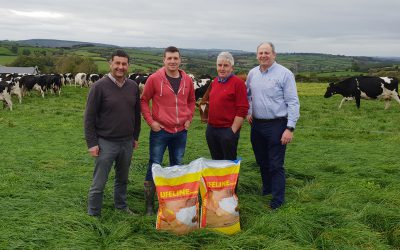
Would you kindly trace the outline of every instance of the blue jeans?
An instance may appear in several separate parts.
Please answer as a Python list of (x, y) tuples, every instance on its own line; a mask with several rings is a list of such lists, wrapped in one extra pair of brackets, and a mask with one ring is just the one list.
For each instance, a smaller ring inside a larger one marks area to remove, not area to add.
[(108, 179), (109, 174), (115, 161), (114, 198), (114, 204), (117, 209), (127, 209), (127, 187), (129, 172), (133, 150), (133, 142), (131, 139), (117, 142), (99, 138), (98, 142), (100, 150), (99, 156), (95, 158), (95, 166), (93, 176), (93, 180), (89, 191), (88, 200), (88, 214), (96, 216), (101, 214), (101, 210), (102, 206), (104, 189)]
[(286, 146), (281, 144), (281, 137), (286, 128), (287, 120), (278, 120), (264, 123), (262, 122), (257, 122), (253, 120), (253, 123), (251, 129), (251, 141), (256, 161), (260, 168), (263, 187), (262, 193), (265, 195), (272, 194), (272, 199), (269, 205), (273, 208), (276, 208), (282, 205), (285, 199), (285, 184), (286, 180), (285, 177), (284, 162)]
[(144, 181), (153, 181), (152, 170), (152, 164), (156, 163), (161, 165), (163, 161), (163, 156), (165, 152), (167, 147), (169, 152), (169, 160), (170, 166), (179, 165), (183, 165), (183, 159), (185, 151), (187, 136), (187, 129), (176, 133), (169, 133), (162, 129), (158, 132), (150, 131), (150, 135), (149, 142), (150, 140), (149, 149), (150, 157), (146, 176)]

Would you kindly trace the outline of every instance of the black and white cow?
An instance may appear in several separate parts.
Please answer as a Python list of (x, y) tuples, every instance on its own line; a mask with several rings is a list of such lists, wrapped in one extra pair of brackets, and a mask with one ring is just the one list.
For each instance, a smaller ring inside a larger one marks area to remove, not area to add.
[(63, 75), (65, 80), (64, 81), (65, 86), (68, 82), (69, 85), (72, 85), (72, 83), (74, 80), (73, 74), (71, 73), (66, 73), (64, 74)]
[(343, 98), (340, 103), (339, 108), (340, 109), (344, 101), (354, 100), (355, 98), (357, 107), (358, 109), (360, 106), (360, 99), (385, 99), (385, 109), (389, 108), (391, 99), (396, 100), (400, 105), (400, 98), (398, 94), (398, 79), (393, 77), (379, 77), (361, 76), (356, 77), (351, 77), (337, 83), (330, 83), (324, 96), (326, 98), (328, 98), (335, 94), (339, 94), (343, 96)]
[(199, 79), (195, 78), (193, 81), (194, 87), (194, 89), (197, 89), (211, 82), (213, 78), (211, 76), (207, 75), (202, 75), (202, 77), (201, 75)]
[(27, 92), (32, 90), (34, 89), (40, 92), (43, 98), (44, 98), (45, 84), (44, 82), (39, 75), (24, 75), (26, 76), (22, 76), (19, 80), (19, 84), (22, 89), (22, 95), (25, 96)]
[(77, 73), (75, 77), (75, 86), (78, 85), (82, 88), (84, 86), (88, 86), (87, 79), (87, 74), (85, 73)]
[(94, 83), (100, 79), (100, 76), (97, 74), (91, 74), (89, 75), (88, 73), (87, 78), (88, 86), (91, 87)]
[(209, 82), (204, 85), (200, 87), (195, 89), (195, 100), (198, 101), (203, 97), (208, 88), (211, 83), (212, 82)]
[(9, 82), (5, 81), (1, 80), (3, 81), (0, 81), (0, 101), (2, 101), (4, 105), (5, 102), (6, 104), (12, 111), (11, 89), (11, 85)]
[(130, 74), (128, 78), (135, 81), (138, 85), (140, 93), (141, 95), (142, 93), (147, 80), (151, 74), (133, 73), (131, 74)]
[[(48, 75), (43, 75), (41, 76), (41, 80), (38, 84), (42, 86), (42, 89), (51, 91), (58, 94), (60, 97), (61, 91), (62, 79), (60, 74), (46, 74)], [(43, 87), (44, 85), (44, 89)]]

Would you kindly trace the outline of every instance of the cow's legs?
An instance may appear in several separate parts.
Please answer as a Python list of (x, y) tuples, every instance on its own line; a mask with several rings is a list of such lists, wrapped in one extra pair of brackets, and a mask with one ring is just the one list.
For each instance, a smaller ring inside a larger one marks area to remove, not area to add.
[(362, 99), (358, 96), (355, 97), (356, 101), (356, 105), (359, 110), (360, 107), (360, 99)]
[(345, 96), (344, 99), (343, 97), (340, 103), (338, 109), (341, 109), (342, 104), (346, 101), (346, 100)]
[(395, 94), (392, 94), (393, 99), (396, 100), (400, 105), (400, 99), (397, 93), (393, 93)]
[(385, 100), (385, 110), (389, 108), (391, 104), (391, 100)]

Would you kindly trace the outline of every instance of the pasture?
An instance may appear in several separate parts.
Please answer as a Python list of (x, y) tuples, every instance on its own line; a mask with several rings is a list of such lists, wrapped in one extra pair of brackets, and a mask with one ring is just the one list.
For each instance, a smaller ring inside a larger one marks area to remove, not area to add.
[[(384, 110), (384, 102), (362, 100), (361, 109), (357, 110), (354, 102), (345, 103), (341, 110), (336, 109), (342, 97), (322, 98), (327, 84), (304, 83), (298, 85), (301, 107), (301, 117), (296, 128), (294, 142), (289, 145), (285, 162), (287, 178), (286, 204), (280, 210), (272, 211), (267, 208), (269, 196), (261, 197), (261, 180), (251, 148), (248, 123), (242, 128), (238, 154), (243, 158), (238, 191), (242, 231), (236, 235), (228, 236), (202, 229), (185, 236), (179, 236), (155, 230), (155, 216), (149, 217), (142, 216), (132, 217), (114, 210), (112, 195), (112, 171), (106, 189), (102, 216), (99, 220), (86, 215), (87, 194), (91, 181), (93, 161), (87, 152), (83, 134), (83, 115), (88, 88), (63, 87), (61, 97), (48, 95), (43, 99), (34, 93), (24, 99), (21, 105), (14, 99), (14, 110), (0, 109), (0, 249), (264, 249), (400, 249), (400, 106), (394, 102), (388, 110)], [(138, 150), (134, 152), (130, 176), (128, 203), (133, 210), (144, 214), (143, 182), (148, 160), (148, 125), (143, 121)], [(201, 124), (197, 111), (189, 133), (185, 159), (185, 163), (203, 156), (210, 158), (204, 134), (206, 125)]]

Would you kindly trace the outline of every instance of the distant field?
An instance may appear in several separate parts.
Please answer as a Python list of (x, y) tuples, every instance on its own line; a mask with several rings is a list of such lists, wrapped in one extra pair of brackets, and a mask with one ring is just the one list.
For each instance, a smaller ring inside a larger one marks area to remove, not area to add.
[[(322, 97), (327, 84), (308, 83), (298, 85), (301, 107), (301, 117), (296, 128), (294, 141), (288, 148), (285, 166), (287, 173), (287, 203), (278, 211), (269, 211), (266, 206), (271, 197), (260, 197), (261, 182), (249, 140), (249, 126), (246, 122), (241, 132), (238, 155), (243, 158), (238, 191), (242, 231), (231, 237), (203, 229), (185, 236), (179, 236), (155, 230), (155, 217), (131, 217), (114, 211), (112, 197), (112, 173), (105, 194), (103, 215), (99, 220), (86, 215), (87, 194), (93, 172), (93, 159), (88, 156), (83, 136), (82, 119), (87, 93), (87, 88), (64, 87), (61, 96), (47, 95), (44, 99), (34, 92), (20, 104), (15, 101), (14, 110), (0, 109), (0, 129), (2, 133), (0, 144), (0, 249), (239, 249), (400, 249), (400, 164), (399, 160), (400, 130), (400, 106), (395, 102), (389, 110), (384, 110), (384, 102), (362, 100), (361, 109), (357, 110), (354, 103), (345, 103), (340, 111), (336, 108), (341, 98), (337, 95), (327, 100)], [(148, 127), (144, 121), (138, 148), (134, 153), (130, 177), (128, 202), (131, 209), (144, 214), (143, 181), (148, 160)], [(205, 125), (200, 123), (197, 112), (189, 132), (185, 159), (186, 163), (200, 157), (210, 157), (205, 139)]]
[(3, 66), (14, 61), (16, 57), (17, 56), (0, 56), (0, 65), (4, 65)]

